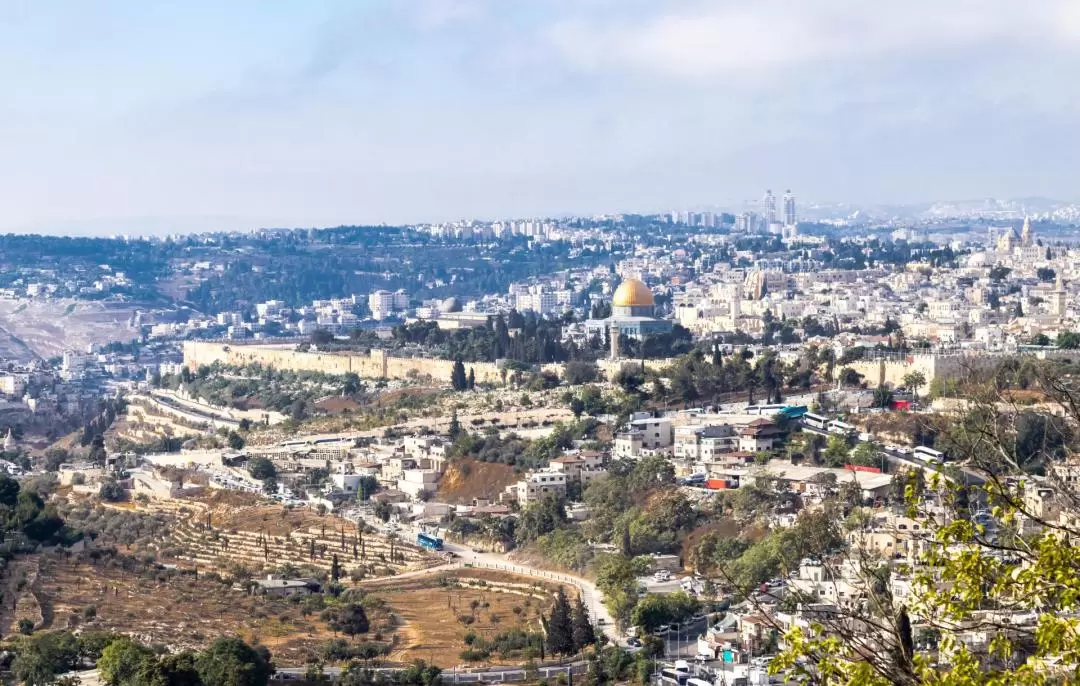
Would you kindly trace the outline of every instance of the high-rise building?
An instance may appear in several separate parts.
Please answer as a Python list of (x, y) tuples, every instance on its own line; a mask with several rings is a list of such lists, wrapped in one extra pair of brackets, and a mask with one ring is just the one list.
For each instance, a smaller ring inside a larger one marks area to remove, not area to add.
[(776, 221), (776, 199), (771, 190), (766, 191), (765, 195), (762, 201), (762, 213), (765, 217), (766, 221), (766, 225), (771, 224)]
[(795, 198), (790, 189), (786, 190), (783, 198), (784, 220), (784, 224), (787, 226), (796, 226), (795, 202)]

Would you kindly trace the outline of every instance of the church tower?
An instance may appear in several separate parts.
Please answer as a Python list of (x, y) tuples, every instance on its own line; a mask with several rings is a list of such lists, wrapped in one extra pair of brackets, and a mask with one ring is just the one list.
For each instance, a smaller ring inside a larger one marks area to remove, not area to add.
[(1052, 314), (1059, 318), (1065, 318), (1067, 311), (1067, 294), (1061, 274), (1059, 273), (1057, 277), (1056, 285), (1051, 298)]
[(1025, 216), (1020, 239), (1022, 247), (1031, 247), (1034, 243), (1029, 217)]

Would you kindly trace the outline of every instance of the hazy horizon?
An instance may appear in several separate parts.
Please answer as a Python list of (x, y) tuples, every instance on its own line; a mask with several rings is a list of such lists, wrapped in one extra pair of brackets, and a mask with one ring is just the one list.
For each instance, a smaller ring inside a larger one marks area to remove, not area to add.
[(403, 0), (210, 3), (205, 0), (173, 6), (118, 0), (103, 6), (18, 2), (0, 7), (0, 70), (6, 90), (0, 98), (0, 232), (140, 234), (348, 224), (401, 224), (475, 217), (491, 218), (658, 211), (710, 205), (728, 207), (791, 187), (799, 198), (868, 205), (1036, 196), (1075, 201), (1073, 161), (1080, 158), (1080, 86), (1072, 76), (1080, 66), (1080, 6), (1061, 0), (1028, 6), (1003, 0), (875, 4), (838, 0), (803, 3), (678, 0), (663, 4), (641, 0)]

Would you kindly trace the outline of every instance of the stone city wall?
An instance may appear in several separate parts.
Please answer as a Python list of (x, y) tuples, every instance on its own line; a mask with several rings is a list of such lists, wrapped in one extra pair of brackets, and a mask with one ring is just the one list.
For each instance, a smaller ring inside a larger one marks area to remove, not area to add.
[[(295, 350), (293, 345), (269, 344), (240, 344), (217, 341), (186, 341), (183, 346), (184, 364), (191, 371), (216, 362), (233, 366), (243, 366), (256, 363), (281, 370), (318, 372), (336, 375), (351, 373), (367, 379), (394, 379), (403, 380), (424, 377), (443, 383), (450, 383), (453, 361), (428, 358), (391, 356), (382, 350), (372, 350), (368, 353), (334, 352), (303, 352)], [(466, 370), (472, 370), (478, 383), (501, 384), (503, 380), (501, 366), (495, 362), (465, 363)], [(596, 365), (607, 378), (612, 379), (623, 365), (641, 365), (638, 360), (599, 360)], [(645, 364), (648, 369), (660, 369), (670, 364), (671, 360), (647, 360)], [(561, 377), (564, 371), (563, 364), (546, 364), (541, 369), (553, 371)]]
[[(249, 345), (221, 342), (189, 341), (184, 343), (184, 366), (193, 371), (199, 367), (217, 362), (228, 365), (243, 366), (256, 363), (281, 370), (318, 372), (335, 375), (353, 373), (362, 378), (375, 379), (411, 379), (427, 376), (438, 382), (450, 383), (453, 361), (423, 358), (409, 358), (388, 356), (383, 350), (373, 350), (366, 354), (342, 352), (298, 352), (290, 345)], [(478, 383), (501, 383), (501, 373), (498, 365), (491, 363), (468, 363), (465, 369), (474, 371)]]
[(1035, 352), (1013, 353), (982, 353), (976, 354), (950, 353), (918, 354), (860, 361), (836, 367), (838, 370), (844, 367), (850, 367), (863, 376), (869, 388), (874, 388), (882, 384), (895, 387), (903, 386), (903, 376), (916, 371), (924, 375), (927, 386), (920, 390), (924, 393), (928, 390), (930, 384), (936, 377), (951, 378), (961, 377), (970, 371), (984, 370), (994, 367), (1010, 357), (1021, 355), (1034, 357), (1038, 359), (1066, 359), (1080, 357), (1080, 351), (1058, 350), (1042, 350)]

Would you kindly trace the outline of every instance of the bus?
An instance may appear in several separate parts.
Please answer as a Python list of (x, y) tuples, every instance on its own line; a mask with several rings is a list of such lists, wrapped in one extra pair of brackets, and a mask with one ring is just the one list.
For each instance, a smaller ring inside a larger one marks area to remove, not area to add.
[(697, 678), (689, 678), (686, 682), (686, 686), (714, 686), (711, 682), (701, 679)]
[(704, 486), (706, 481), (706, 474), (702, 473), (695, 473), (681, 479), (680, 481), (683, 485), (698, 486)]
[(946, 455), (942, 452), (925, 446), (919, 446), (914, 448), (913, 455), (917, 458), (926, 461), (930, 461), (945, 462), (947, 459)]
[(841, 436), (851, 436), (857, 432), (857, 428), (854, 426), (838, 420), (833, 420), (828, 423), (827, 429), (829, 433)]
[(440, 551), (443, 549), (443, 539), (439, 537), (423, 532), (417, 533), (417, 544), (429, 550)]
[(750, 405), (745, 408), (744, 412), (745, 414), (754, 415), (771, 416), (782, 412), (787, 409), (788, 406), (781, 404), (763, 405)]
[(830, 421), (827, 417), (808, 412), (802, 415), (801, 420), (804, 426), (823, 431), (827, 429)]
[(660, 673), (660, 683), (670, 686), (686, 686), (688, 680), (690, 676), (688, 672), (679, 671), (672, 668), (663, 668)]
[(778, 413), (782, 417), (788, 419), (797, 419), (806, 415), (808, 411), (807, 405), (796, 405), (794, 406), (787, 406)]

